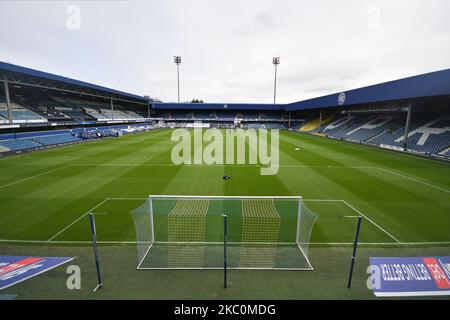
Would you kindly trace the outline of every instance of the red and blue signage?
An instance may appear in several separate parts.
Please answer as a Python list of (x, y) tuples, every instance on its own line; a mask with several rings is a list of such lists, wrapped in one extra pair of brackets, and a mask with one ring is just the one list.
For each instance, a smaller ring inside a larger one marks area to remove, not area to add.
[(371, 281), (370, 281), (374, 294), (379, 297), (396, 297), (419, 296), (427, 296), (450, 295), (450, 257), (423, 257), (409, 258), (391, 257), (387, 258), (379, 257), (371, 257), (370, 261)]
[(45, 272), (73, 260), (73, 257), (40, 257), (18, 256), (0, 256), (0, 290), (4, 289)]

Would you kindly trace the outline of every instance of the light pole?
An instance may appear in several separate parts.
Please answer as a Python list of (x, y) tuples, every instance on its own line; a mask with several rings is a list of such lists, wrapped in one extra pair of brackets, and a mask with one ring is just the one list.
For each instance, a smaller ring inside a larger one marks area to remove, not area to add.
[(181, 56), (174, 56), (174, 62), (177, 66), (177, 75), (178, 91), (178, 103), (180, 103), (180, 89), (179, 72), (179, 67), (181, 63)]
[(276, 98), (277, 80), (277, 68), (280, 63), (280, 57), (274, 57), (273, 60), (273, 64), (275, 68), (274, 86), (274, 104), (276, 104)]

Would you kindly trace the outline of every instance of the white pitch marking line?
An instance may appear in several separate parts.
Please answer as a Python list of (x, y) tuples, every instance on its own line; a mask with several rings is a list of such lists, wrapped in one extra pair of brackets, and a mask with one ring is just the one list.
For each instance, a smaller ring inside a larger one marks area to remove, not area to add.
[(61, 170), (65, 169), (72, 166), (73, 165), (66, 165), (66, 166), (55, 169), (48, 171), (42, 173), (37, 175), (26, 178), (16, 181), (10, 183), (5, 185), (0, 186), (0, 189), (4, 188), (17, 184), (42, 176), (48, 174)]
[[(178, 166), (185, 167), (252, 167), (256, 165), (252, 164), (179, 164), (181, 165), (167, 163), (161, 164), (132, 164), (124, 163), (102, 164), (77, 163), (72, 166), (88, 166), (111, 167), (126, 167), (130, 166), (135, 167), (180, 167)], [(326, 168), (349, 169), (373, 169), (377, 167), (365, 166), (317, 166), (295, 165), (279, 165), (280, 168)]]
[(145, 197), (140, 198), (132, 197), (126, 198), (128, 197), (121, 197), (117, 198), (107, 198), (112, 201), (116, 201), (133, 200), (145, 200), (149, 198), (143, 198)]
[(342, 200), (326, 199), (302, 199), (302, 201), (307, 202), (341, 202)]
[[(320, 168), (343, 169), (374, 169), (379, 170), (416, 182), (436, 189), (450, 194), (450, 190), (445, 189), (425, 182), (420, 180), (403, 175), (380, 167), (368, 166), (313, 166), (291, 165), (280, 165), (279, 168)], [(225, 164), (205, 165), (201, 164), (197, 165), (186, 165), (164, 164), (99, 164), (95, 164), (96, 165), (102, 167), (166, 167), (175, 167), (179, 166), (188, 167), (225, 167), (227, 166), (244, 167), (254, 166), (252, 165), (229, 165)], [(71, 166), (90, 166), (95, 165), (93, 164), (74, 164)]]
[(110, 199), (108, 198), (107, 198), (101, 202), (95, 206), (95, 207), (88, 211), (84, 214), (75, 220), (57, 233), (53, 236), (46, 241), (49, 242), (50, 242), (61, 234), (68, 229), (73, 225), (79, 221), (93, 211), (102, 205)]
[[(64, 232), (87, 215), (108, 201), (114, 201), (135, 200), (145, 200), (149, 198), (140, 198), (132, 197), (128, 198), (124, 197), (120, 197), (118, 198), (107, 198), (105, 199), (93, 208), (75, 220), (46, 241), (47, 242), (57, 243), (58, 242), (52, 240), (54, 239)], [(303, 201), (318, 202), (324, 201), (327, 202), (341, 202), (342, 200), (317, 199), (303, 199)], [(6, 242), (10, 240), (2, 240)], [(72, 243), (72, 242), (68, 241), (67, 243)], [(66, 243), (67, 242), (60, 242), (62, 243)], [(2, 241), (1, 239), (0, 242), (2, 242)], [(120, 243), (122, 242), (117, 242)]]
[[(402, 242), (398, 243), (392, 242), (384, 242), (374, 243), (360, 242), (359, 245), (383, 246), (408, 246), (427, 245), (431, 246), (436, 245), (450, 245), (450, 242)], [(341, 242), (334, 243), (312, 242), (308, 244), (311, 245), (328, 245), (332, 246), (347, 245), (352, 245), (355, 243), (351, 242), (345, 242), (339, 243)]]
[[(303, 199), (303, 201), (307, 201), (314, 202), (314, 201), (321, 202), (341, 202), (345, 204), (363, 217), (378, 228), (385, 233), (394, 240), (395, 240), (397, 244), (406, 244), (403, 243), (368, 217), (344, 200), (317, 199)], [(99, 207), (106, 202), (110, 200), (144, 200), (148, 198), (107, 198), (101, 202), (93, 208), (78, 218), (45, 242), (50, 242), (55, 243), (57, 242), (52, 240), (54, 239), (69, 228), (91, 212)], [(450, 244), (450, 242), (436, 242), (435, 244)], [(74, 242), (67, 241), (62, 243), (77, 243), (76, 241)], [(0, 240), (0, 242), (6, 242), (10, 240)], [(428, 244), (428, 241), (423, 243), (416, 243), (419, 244)], [(125, 243), (123, 242), (116, 242), (119, 243)], [(115, 243), (114, 241), (109, 243)], [(414, 242), (410, 244), (415, 244)]]
[[(362, 242), (358, 245), (384, 246), (416, 246), (425, 245), (429, 246), (440, 245), (450, 245), (450, 242), (402, 242), (398, 243), (392, 242), (382, 242), (372, 243)], [(28, 240), (6, 239), (0, 239), (0, 243), (18, 243), (41, 244), (91, 244), (91, 241), (59, 241), (37, 240)], [(312, 242), (308, 245), (325, 245), (332, 246), (349, 245), (353, 245), (353, 242)], [(129, 240), (131, 241), (99, 241), (96, 243), (103, 244), (136, 244), (139, 242)]]
[(423, 181), (400, 174), (380, 167), (373, 167), (375, 168), (382, 171), (410, 180), (436, 189), (447, 193), (450, 193), (450, 190), (445, 189), (431, 184), (427, 183)]
[(349, 207), (359, 214), (367, 220), (377, 227), (386, 234), (398, 243), (401, 243), (401, 241), (399, 240), (390, 233), (383, 228), (365, 215), (357, 209), (344, 200), (340, 200), (344, 203)]
[[(0, 243), (27, 243), (31, 244), (35, 243), (36, 244), (92, 244), (92, 241), (62, 241), (34, 240), (24, 240), (4, 239), (0, 239)], [(137, 244), (137, 241), (97, 241), (97, 243), (110, 244)]]
[[(149, 198), (141, 197), (120, 197), (116, 198), (112, 197), (111, 198), (107, 198), (111, 201), (115, 201), (115, 200), (119, 201), (132, 200), (145, 200)], [(312, 202), (342, 202), (342, 200), (340, 199), (302, 199), (303, 201)], [(187, 197), (184, 195), (173, 195), (169, 197)], [(208, 197), (210, 196), (206, 196), (204, 197)], [(224, 198), (225, 199), (226, 199), (225, 195)], [(290, 196), (287, 198), (291, 198)]]

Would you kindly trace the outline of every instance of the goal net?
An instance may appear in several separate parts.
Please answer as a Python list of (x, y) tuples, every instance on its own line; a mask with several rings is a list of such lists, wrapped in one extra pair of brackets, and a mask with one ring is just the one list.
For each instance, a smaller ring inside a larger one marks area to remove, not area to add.
[(313, 226), (318, 216), (304, 205), (301, 197), (219, 197), (197, 196), (150, 196), (142, 205), (131, 212), (135, 224), (137, 243), (138, 269), (222, 269), (224, 264), (224, 215), (227, 215), (227, 264), (229, 269), (288, 270), (312, 270), (312, 266), (308, 258), (308, 247)]

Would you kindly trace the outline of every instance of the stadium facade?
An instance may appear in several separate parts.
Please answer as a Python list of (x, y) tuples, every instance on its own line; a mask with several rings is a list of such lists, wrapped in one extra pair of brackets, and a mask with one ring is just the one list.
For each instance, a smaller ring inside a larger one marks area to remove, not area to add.
[(106, 136), (119, 136), (126, 133), (157, 128), (195, 127), (197, 122), (202, 122), (202, 126), (224, 128), (259, 128), (292, 130), (400, 151), (406, 151), (422, 155), (450, 160), (450, 69), (420, 75), (289, 104), (192, 103), (167, 103), (157, 102), (152, 99), (16, 65), (0, 62), (0, 78), (2, 85), (0, 92), (0, 155), (50, 147), (56, 145), (81, 142)]

